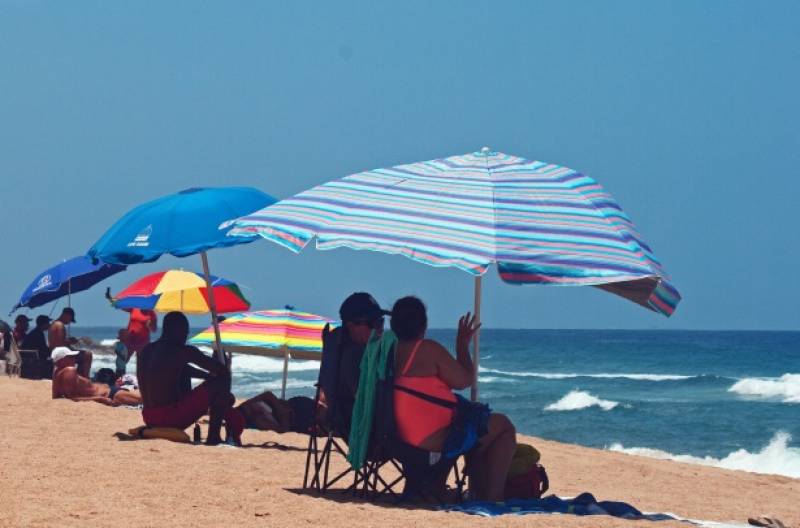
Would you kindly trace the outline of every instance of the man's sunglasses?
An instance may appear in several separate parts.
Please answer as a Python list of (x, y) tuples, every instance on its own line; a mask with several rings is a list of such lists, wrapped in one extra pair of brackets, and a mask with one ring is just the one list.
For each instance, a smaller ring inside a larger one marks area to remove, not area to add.
[(384, 317), (380, 317), (375, 319), (369, 320), (364, 319), (354, 320), (353, 323), (354, 325), (363, 326), (367, 326), (376, 329), (383, 328), (384, 324)]

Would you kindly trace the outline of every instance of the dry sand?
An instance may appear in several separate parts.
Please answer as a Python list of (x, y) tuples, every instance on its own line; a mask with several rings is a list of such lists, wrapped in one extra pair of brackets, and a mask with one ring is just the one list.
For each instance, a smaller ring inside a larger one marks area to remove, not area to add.
[[(274, 527), (333, 526), (351, 528), (373, 526), (537, 526), (664, 527), (680, 525), (672, 522), (627, 521), (604, 516), (591, 517), (534, 515), (488, 519), (462, 514), (375, 504), (343, 497), (338, 492), (321, 497), (300, 491), (304, 466), (305, 436), (247, 431), (243, 437), (246, 448), (192, 446), (160, 440), (119, 441), (113, 434), (141, 424), (140, 413), (128, 409), (50, 399), (50, 382), (1, 377), (0, 384), (0, 526), (209, 526)], [(531, 438), (525, 439), (540, 449), (552, 481), (551, 492), (568, 497), (587, 490), (601, 500), (624, 500), (645, 511), (671, 512), (688, 518), (745, 523), (748, 516), (771, 513), (794, 526), (800, 526), (800, 480), (654, 460)], [(274, 442), (288, 449), (277, 449)]]

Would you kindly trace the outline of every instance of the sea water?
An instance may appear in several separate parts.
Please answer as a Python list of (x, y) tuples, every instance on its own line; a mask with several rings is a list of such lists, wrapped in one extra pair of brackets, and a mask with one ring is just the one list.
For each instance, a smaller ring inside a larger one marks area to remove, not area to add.
[[(520, 432), (548, 439), (654, 457), (756, 472), (780, 474), (800, 478), (800, 332), (640, 331), (554, 330), (485, 330), (481, 332), (480, 399), (511, 418)], [(242, 399), (266, 390), (280, 391), (283, 360), (237, 354), (233, 361), (233, 392)], [(290, 363), (287, 396), (313, 395), (319, 364), (310, 360)], [(86, 335), (106, 345), (113, 344), (114, 328), (75, 328), (73, 335)], [(429, 330), (429, 336), (453, 350), (455, 332), (446, 330)], [(113, 366), (113, 357), (99, 355), (94, 367)]]

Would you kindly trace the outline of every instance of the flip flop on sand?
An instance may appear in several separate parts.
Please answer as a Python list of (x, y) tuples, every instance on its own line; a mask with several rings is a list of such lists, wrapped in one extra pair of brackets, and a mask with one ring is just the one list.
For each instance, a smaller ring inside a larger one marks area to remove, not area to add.
[(755, 526), (769, 528), (789, 528), (783, 522), (776, 518), (772, 516), (761, 516), (756, 518), (748, 518), (748, 524)]

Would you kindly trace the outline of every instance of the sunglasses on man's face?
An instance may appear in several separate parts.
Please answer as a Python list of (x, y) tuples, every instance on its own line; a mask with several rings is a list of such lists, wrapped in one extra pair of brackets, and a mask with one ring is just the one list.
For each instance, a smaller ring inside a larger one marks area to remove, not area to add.
[(378, 329), (383, 328), (384, 324), (384, 318), (380, 317), (375, 319), (369, 320), (362, 319), (353, 321), (353, 324), (360, 326), (366, 326), (370, 327), (374, 329)]

